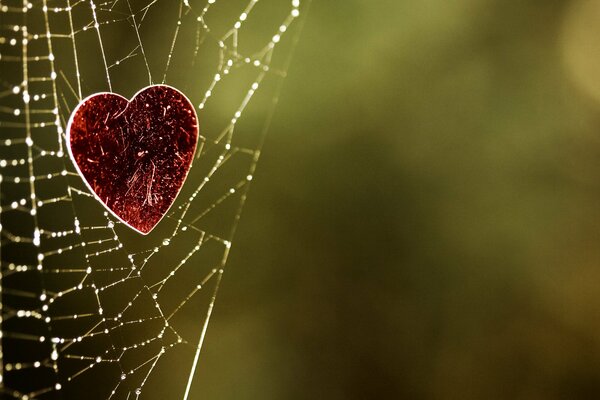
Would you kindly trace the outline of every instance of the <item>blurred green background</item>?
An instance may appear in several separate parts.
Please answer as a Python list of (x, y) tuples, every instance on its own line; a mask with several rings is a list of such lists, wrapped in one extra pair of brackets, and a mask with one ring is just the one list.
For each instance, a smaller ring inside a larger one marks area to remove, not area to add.
[(600, 3), (596, 1), (437, 0), (315, 1), (312, 5), (242, 219), (209, 329), (195, 387), (199, 399), (590, 399), (600, 394), (600, 179)]

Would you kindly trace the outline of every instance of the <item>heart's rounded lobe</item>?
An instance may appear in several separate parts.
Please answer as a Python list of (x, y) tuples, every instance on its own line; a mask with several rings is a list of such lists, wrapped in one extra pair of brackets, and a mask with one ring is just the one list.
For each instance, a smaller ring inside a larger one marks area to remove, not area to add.
[(176, 198), (187, 176), (193, 160), (198, 139), (198, 120), (193, 106), (182, 92), (165, 85), (154, 85), (141, 90), (130, 101), (119, 95), (111, 93), (99, 93), (88, 97), (81, 102), (73, 112), (67, 128), (67, 143), (71, 157), (83, 179), (99, 200), (117, 217), (132, 228), (144, 234), (149, 233), (164, 216)]

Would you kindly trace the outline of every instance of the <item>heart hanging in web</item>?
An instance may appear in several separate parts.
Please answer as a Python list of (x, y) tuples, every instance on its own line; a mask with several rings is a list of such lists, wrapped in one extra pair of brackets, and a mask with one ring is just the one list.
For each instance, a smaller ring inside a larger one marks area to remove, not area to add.
[(141, 90), (130, 101), (119, 95), (111, 93), (98, 93), (84, 99), (73, 112), (67, 128), (67, 143), (70, 155), (78, 171), (87, 185), (104, 206), (125, 224), (143, 234), (149, 233), (163, 217), (173, 203), (183, 185), (192, 163), (198, 139), (198, 120), (193, 106), (182, 92), (165, 85), (154, 85)]

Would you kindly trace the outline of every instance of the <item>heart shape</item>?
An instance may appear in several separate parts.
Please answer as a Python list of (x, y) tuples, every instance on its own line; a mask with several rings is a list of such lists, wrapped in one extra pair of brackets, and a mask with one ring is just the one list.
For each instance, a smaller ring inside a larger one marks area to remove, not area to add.
[(148, 234), (158, 223), (170, 208), (182, 187), (192, 164), (198, 139), (198, 126), (197, 117), (193, 106), (183, 93), (167, 85), (153, 85), (140, 90), (130, 101), (115, 93), (97, 93), (86, 98), (75, 108), (68, 123), (66, 140), (70, 155), (79, 173), (89, 188), (107, 209), (124, 223), (142, 234)]

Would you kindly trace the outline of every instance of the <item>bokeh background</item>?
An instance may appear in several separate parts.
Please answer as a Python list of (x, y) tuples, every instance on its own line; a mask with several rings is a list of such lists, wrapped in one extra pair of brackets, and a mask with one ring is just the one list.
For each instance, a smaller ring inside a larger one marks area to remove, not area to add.
[(194, 391), (206, 399), (594, 399), (600, 394), (600, 125), (600, 3), (596, 1), (439, 0), (315, 1), (312, 5), (238, 231), (207, 338)]

